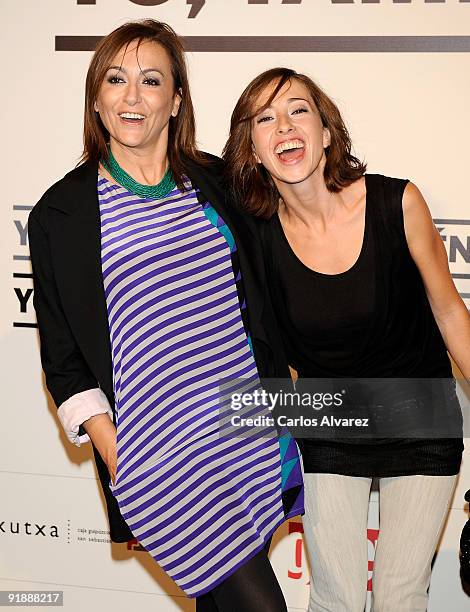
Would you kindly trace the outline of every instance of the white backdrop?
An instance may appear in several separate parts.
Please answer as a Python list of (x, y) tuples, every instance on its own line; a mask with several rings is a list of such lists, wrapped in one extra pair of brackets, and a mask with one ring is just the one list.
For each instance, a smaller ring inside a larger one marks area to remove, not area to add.
[[(164, 575), (145, 551), (110, 543), (103, 501), (99, 492), (89, 446), (77, 449), (66, 440), (44, 388), (39, 359), (26, 235), (27, 213), (47, 187), (75, 165), (80, 154), (85, 73), (91, 56), (90, 51), (56, 50), (56, 36), (101, 36), (130, 18), (152, 17), (170, 23), (178, 33), (190, 37), (188, 59), (201, 148), (219, 154), (226, 139), (230, 114), (236, 99), (250, 79), (266, 68), (282, 64), (310, 74), (337, 102), (349, 126), (357, 154), (368, 161), (368, 171), (411, 178), (427, 198), (446, 245), (455, 282), (470, 307), (470, 211), (467, 191), (470, 131), (470, 1), (288, 0), (45, 0), (0, 0), (3, 109), (2, 188), (0, 262), (4, 293), (0, 305), (1, 364), (3, 396), (0, 456), (0, 589), (63, 589), (66, 612), (110, 606), (117, 612), (134, 608), (143, 612), (193, 610), (193, 605)], [(430, 593), (430, 612), (468, 610), (469, 598), (462, 590), (458, 573), (458, 539), (467, 514), (462, 495), (470, 485), (470, 459), (467, 453), (434, 568)], [(270, 555), (291, 610), (304, 610), (308, 592), (308, 571), (302, 546), (300, 518), (280, 528)], [(378, 526), (378, 499), (372, 493), (369, 526), (370, 570)], [(90, 44), (84, 39), (60, 39), (59, 48)]]

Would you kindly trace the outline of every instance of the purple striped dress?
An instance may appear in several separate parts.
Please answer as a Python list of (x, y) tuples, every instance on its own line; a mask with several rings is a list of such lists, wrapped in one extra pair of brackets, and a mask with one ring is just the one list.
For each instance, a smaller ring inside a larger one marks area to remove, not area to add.
[[(220, 431), (221, 405), (220, 378), (257, 380), (256, 367), (241, 315), (229, 243), (208, 216), (189, 182), (187, 191), (174, 190), (162, 200), (142, 199), (99, 175), (98, 188), (101, 228), (101, 259), (111, 341), (117, 434), (117, 473), (115, 485), (109, 484), (122, 514), (135, 537), (190, 598), (208, 592), (259, 551), (278, 526), (287, 518), (282, 504), (280, 443), (274, 427), (255, 437), (227, 435)], [(289, 515), (299, 514), (298, 506)]]

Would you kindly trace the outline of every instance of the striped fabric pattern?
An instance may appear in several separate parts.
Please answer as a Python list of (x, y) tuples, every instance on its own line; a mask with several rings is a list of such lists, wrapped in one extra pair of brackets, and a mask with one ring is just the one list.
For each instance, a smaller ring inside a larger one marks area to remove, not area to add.
[(220, 407), (219, 380), (242, 378), (257, 383), (256, 367), (241, 317), (229, 243), (203, 209), (193, 188), (183, 192), (175, 188), (166, 198), (156, 201), (142, 199), (99, 176), (98, 189), (101, 223), (102, 267), (111, 342), (116, 413), (118, 459), (116, 485), (109, 484), (125, 519), (136, 538), (188, 596), (193, 597), (211, 590), (263, 547), (264, 543), (286, 516), (282, 504), (281, 449), (275, 430), (265, 431), (263, 437), (236, 437), (219, 431)]

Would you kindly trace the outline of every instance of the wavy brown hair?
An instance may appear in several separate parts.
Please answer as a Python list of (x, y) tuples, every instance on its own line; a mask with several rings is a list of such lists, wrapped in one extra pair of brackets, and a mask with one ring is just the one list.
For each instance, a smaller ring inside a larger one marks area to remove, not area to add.
[[(252, 145), (251, 131), (252, 121), (257, 114), (268, 108), (286, 83), (296, 80), (306, 87), (319, 112), (324, 127), (329, 129), (331, 140), (330, 144), (326, 149), (326, 164), (324, 170), (324, 180), (329, 191), (338, 192), (362, 176), (366, 169), (366, 164), (362, 162), (351, 153), (352, 144), (349, 134), (337, 106), (310, 77), (287, 68), (277, 67), (264, 72), (251, 81), (238, 100), (231, 117), (230, 134), (222, 154), (226, 162), (226, 178), (232, 192), (240, 206), (253, 215), (269, 219), (279, 208), (279, 193), (272, 178), (264, 167), (256, 161)], [(259, 98), (268, 85), (276, 85), (267, 102), (261, 107), (256, 105)]]
[(98, 114), (93, 108), (107, 71), (119, 49), (126, 48), (133, 42), (137, 42), (138, 48), (142, 42), (150, 41), (161, 45), (169, 55), (175, 91), (182, 95), (178, 115), (170, 118), (169, 127), (168, 152), (169, 164), (179, 188), (183, 189), (184, 171), (183, 157), (199, 163), (204, 163), (204, 159), (196, 146), (194, 111), (191, 98), (183, 42), (168, 24), (151, 19), (129, 22), (117, 28), (98, 43), (87, 73), (86, 82), (84, 121), (84, 147), (80, 162), (107, 160), (109, 135)]

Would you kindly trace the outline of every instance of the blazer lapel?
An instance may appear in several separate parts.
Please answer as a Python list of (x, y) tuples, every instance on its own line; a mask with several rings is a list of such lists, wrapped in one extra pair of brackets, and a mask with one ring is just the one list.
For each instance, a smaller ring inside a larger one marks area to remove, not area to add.
[(94, 375), (105, 393), (111, 398), (113, 394), (112, 389), (112, 365), (107, 312), (101, 267), (101, 238), (99, 208), (97, 190), (98, 164), (87, 163), (72, 171), (66, 178), (63, 193), (49, 204), (51, 225), (51, 246), (59, 293), (63, 302), (63, 307), (77, 342)]

